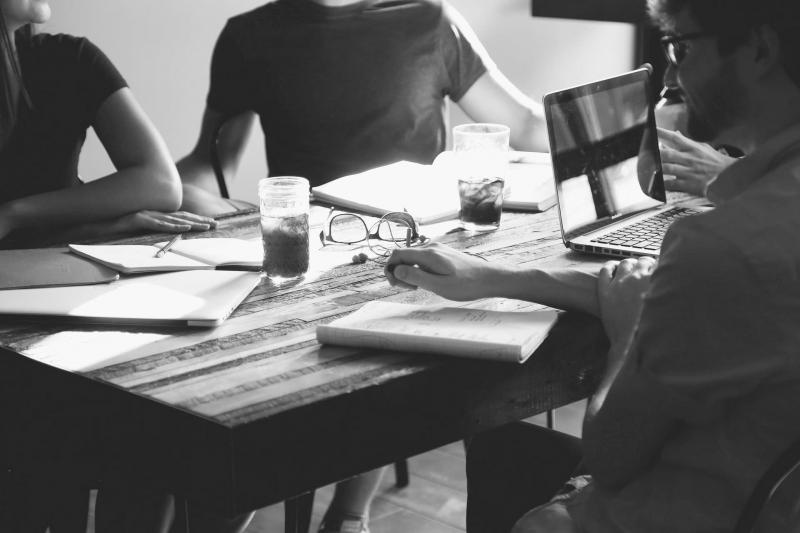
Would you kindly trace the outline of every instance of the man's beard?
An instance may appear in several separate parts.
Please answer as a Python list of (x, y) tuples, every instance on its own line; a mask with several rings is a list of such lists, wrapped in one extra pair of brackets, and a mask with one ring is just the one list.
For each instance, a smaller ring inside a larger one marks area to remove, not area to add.
[(720, 76), (708, 81), (701, 91), (695, 91), (691, 94), (683, 93), (686, 104), (686, 111), (687, 135), (696, 141), (712, 143), (719, 140), (720, 136), (726, 131), (737, 125), (744, 112), (748, 102), (744, 94), (744, 89), (738, 82), (730, 67), (725, 66), (722, 70)]

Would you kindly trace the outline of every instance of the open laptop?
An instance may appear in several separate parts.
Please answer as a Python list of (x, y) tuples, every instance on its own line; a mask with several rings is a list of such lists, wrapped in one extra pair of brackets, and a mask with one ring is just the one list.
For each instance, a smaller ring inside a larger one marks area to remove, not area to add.
[(650, 86), (650, 72), (648, 68), (641, 68), (615, 77), (547, 94), (544, 103), (556, 187), (558, 211), (563, 239), (566, 246), (577, 251), (616, 256), (658, 256), (662, 239), (669, 224), (677, 218), (705, 210), (701, 207), (686, 208), (667, 205)]

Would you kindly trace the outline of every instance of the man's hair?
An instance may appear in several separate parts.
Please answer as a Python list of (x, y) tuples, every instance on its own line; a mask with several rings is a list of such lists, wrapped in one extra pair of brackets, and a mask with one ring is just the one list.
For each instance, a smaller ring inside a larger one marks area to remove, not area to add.
[(748, 39), (751, 31), (763, 25), (768, 25), (776, 31), (780, 44), (782, 66), (794, 83), (800, 87), (800, 0), (647, 0), (650, 17), (663, 31), (671, 32), (676, 15), (686, 8), (691, 16), (700, 26), (700, 30), (717, 36), (720, 53), (725, 54), (729, 53)]

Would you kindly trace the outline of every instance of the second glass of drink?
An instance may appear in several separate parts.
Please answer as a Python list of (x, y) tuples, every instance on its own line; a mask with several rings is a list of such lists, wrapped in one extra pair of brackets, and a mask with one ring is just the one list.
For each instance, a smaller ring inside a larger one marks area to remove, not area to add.
[(470, 231), (488, 231), (499, 228), (502, 211), (503, 190), (508, 164), (508, 155), (510, 131), (506, 125), (477, 123), (456, 126), (453, 130), (453, 144), (460, 202), (460, 219), (462, 227)]

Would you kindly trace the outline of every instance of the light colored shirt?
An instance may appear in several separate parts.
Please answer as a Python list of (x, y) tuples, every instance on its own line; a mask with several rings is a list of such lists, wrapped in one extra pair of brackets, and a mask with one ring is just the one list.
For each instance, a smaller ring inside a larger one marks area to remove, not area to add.
[(632, 403), (651, 415), (674, 422), (674, 429), (650, 464), (619, 489), (602, 488), (597, 480), (567, 504), (577, 529), (589, 533), (730, 532), (754, 485), (771, 462), (793, 441), (800, 438), (797, 410), (800, 403), (800, 126), (783, 132), (722, 173), (709, 189), (709, 197), (719, 206), (712, 211), (676, 222), (667, 234), (658, 266), (653, 275), (627, 369), (618, 379), (628, 380)]

